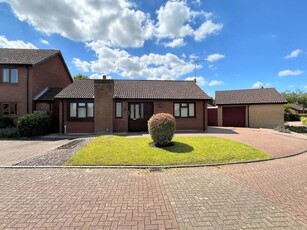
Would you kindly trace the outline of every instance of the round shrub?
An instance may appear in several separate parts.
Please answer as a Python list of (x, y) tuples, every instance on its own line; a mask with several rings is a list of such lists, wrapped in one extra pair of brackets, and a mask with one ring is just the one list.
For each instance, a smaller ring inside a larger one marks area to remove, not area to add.
[(20, 136), (28, 136), (26, 137), (33, 136), (43, 135), (50, 132), (52, 125), (52, 119), (49, 115), (43, 114), (26, 114), (18, 119), (17, 125), (17, 129)]
[(148, 124), (148, 129), (152, 139), (156, 146), (161, 147), (170, 145), (172, 139), (175, 131), (176, 129), (176, 124), (175, 119), (171, 114), (167, 113), (159, 113), (154, 115), (149, 119)]

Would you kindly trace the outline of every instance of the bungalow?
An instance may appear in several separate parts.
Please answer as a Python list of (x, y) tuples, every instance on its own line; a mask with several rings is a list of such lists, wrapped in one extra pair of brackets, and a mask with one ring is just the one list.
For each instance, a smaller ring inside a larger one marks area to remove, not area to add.
[(106, 79), (96, 80), (89, 79), (81, 80), (76, 80), (60, 92), (55, 98), (60, 101), (60, 127), (61, 132), (74, 133), (113, 132), (142, 131), (147, 131), (147, 122), (152, 115), (156, 113), (165, 112), (173, 114), (176, 119), (177, 130), (205, 130), (207, 127), (207, 104), (210, 99), (210, 97), (200, 89), (194, 81), (170, 81), (148, 80), (118, 80)]
[(216, 91), (215, 98), (218, 109), (217, 116), (218, 126), (248, 127), (257, 128), (272, 128), (284, 125), (284, 109), (283, 105), (287, 103), (287, 100), (279, 93), (273, 88), (263, 88), (259, 89), (234, 90), (222, 91)]

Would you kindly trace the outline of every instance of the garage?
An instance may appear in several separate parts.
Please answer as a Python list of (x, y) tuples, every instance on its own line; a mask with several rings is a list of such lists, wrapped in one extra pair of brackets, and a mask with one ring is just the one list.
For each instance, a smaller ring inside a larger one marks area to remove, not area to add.
[(287, 103), (287, 101), (276, 89), (272, 88), (262, 88), (258, 89), (230, 90), (216, 91), (215, 98), (215, 102), (218, 107), (218, 126), (242, 127), (261, 128), (273, 128), (284, 125), (284, 109), (283, 105)]
[(223, 112), (223, 126), (230, 127), (245, 127), (246, 125), (246, 107), (244, 106), (233, 106), (229, 107), (223, 107), (222, 114)]

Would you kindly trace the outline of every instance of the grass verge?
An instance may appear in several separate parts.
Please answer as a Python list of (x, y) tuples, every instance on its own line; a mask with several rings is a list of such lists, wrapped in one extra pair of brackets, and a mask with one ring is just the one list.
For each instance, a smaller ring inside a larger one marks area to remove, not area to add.
[(85, 146), (70, 159), (66, 163), (66, 165), (173, 165), (196, 164), (203, 164), (229, 162), (252, 160), (270, 158), (271, 156), (261, 151), (241, 143), (231, 140), (213, 137), (176, 137), (173, 139), (174, 145), (169, 147), (159, 148), (149, 146), (152, 140), (149, 138), (130, 138), (119, 136), (102, 136), (97, 138), (87, 145)]

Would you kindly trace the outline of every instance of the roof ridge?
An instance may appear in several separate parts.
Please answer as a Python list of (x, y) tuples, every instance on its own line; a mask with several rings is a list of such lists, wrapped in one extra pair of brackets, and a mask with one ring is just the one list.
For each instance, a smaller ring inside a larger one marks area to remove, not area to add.
[(273, 89), (277, 91), (276, 88), (272, 87), (268, 87), (270, 88), (261, 88), (253, 89), (255, 88), (249, 89), (239, 89), (225, 90), (218, 90), (214, 92), (224, 92), (227, 91), (225, 92), (230, 91), (239, 91), (254, 90), (258, 90), (269, 89)]

